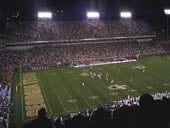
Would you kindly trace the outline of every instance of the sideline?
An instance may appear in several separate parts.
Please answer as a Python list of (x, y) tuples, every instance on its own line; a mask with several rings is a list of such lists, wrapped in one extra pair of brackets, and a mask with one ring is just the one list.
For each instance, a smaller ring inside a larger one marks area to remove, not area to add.
[(105, 65), (114, 64), (125, 63), (130, 62), (134, 62), (138, 61), (135, 59), (131, 59), (133, 60), (127, 60), (119, 61), (105, 62), (101, 63), (91, 64), (86, 65), (84, 64), (73, 66), (75, 68), (87, 67), (92, 66), (96, 66)]

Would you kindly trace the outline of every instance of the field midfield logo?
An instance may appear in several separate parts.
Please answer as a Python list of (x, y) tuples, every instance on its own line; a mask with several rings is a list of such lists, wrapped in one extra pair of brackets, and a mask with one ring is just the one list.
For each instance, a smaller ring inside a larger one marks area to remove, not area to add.
[(114, 84), (116, 85), (112, 85), (108, 86), (108, 89), (111, 90), (115, 91), (116, 90), (126, 90), (127, 89), (127, 85), (122, 85)]

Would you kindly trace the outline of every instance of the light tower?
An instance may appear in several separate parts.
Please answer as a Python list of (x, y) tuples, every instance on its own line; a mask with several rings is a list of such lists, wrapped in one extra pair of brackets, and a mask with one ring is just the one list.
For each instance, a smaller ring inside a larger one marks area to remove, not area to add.
[(124, 11), (120, 12), (120, 17), (123, 19), (131, 19), (132, 17), (132, 13), (128, 11)]
[(96, 11), (88, 11), (86, 15), (88, 19), (99, 19), (100, 17), (100, 13)]
[(167, 30), (166, 28), (166, 35), (167, 33), (166, 37), (167, 35), (167, 41), (168, 39), (169, 34), (168, 33), (169, 29), (168, 26), (169, 28), (168, 24), (169, 26), (168, 21), (168, 17), (170, 14), (170, 9), (164, 9), (164, 12), (167, 16), (167, 22), (166, 26)]
[(41, 19), (52, 19), (52, 12), (46, 11), (39, 11), (37, 15), (38, 18)]

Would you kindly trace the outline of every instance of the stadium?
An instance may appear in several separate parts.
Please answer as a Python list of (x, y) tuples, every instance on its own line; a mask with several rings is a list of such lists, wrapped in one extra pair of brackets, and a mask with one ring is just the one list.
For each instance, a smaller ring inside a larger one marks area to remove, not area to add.
[[(158, 2), (157, 4), (161, 6), (162, 17), (158, 17), (165, 22), (163, 29), (157, 19), (154, 24), (150, 22), (144, 17), (137, 16), (137, 12), (127, 10), (117, 11), (119, 18), (106, 18), (100, 9), (90, 9), (83, 14), (85, 18), (80, 20), (74, 19), (56, 19), (55, 14), (51, 9), (41, 9), (36, 12), (36, 18), (33, 20), (22, 19), (19, 12), (6, 15), (5, 9), (0, 9), (0, 99), (0, 128), (59, 128), (101, 128), (105, 127), (109, 128), (114, 127), (148, 128), (152, 127), (159, 128), (170, 128), (170, 121), (169, 117), (170, 113), (170, 71), (169, 67), (170, 63), (170, 46), (168, 29), (170, 10)], [(63, 10), (59, 11), (57, 9), (57, 14), (66, 15)], [(105, 2), (99, 2), (99, 5), (105, 5)], [(94, 0), (92, 6), (95, 7)], [(64, 3), (69, 5), (70, 3)]]

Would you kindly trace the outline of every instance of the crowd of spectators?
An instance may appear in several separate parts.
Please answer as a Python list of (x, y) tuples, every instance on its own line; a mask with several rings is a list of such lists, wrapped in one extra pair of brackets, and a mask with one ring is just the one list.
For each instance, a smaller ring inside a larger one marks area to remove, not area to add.
[(170, 53), (170, 44), (167, 42), (160, 42), (156, 41), (146, 42), (128, 41), (124, 41), (122, 42), (118, 42), (93, 44), (71, 45), (65, 45), (63, 46), (59, 45), (53, 46), (55, 45), (49, 45), (45, 46), (35, 47), (31, 49), (26, 50), (16, 51), (7, 50), (0, 53), (1, 54), (0, 59), (0, 76), (4, 76), (0, 78), (0, 82), (2, 82), (8, 85), (11, 83), (13, 70), (19, 68), (20, 65), (24, 69), (45, 69), (49, 67), (68, 66), (72, 66), (84, 64), (88, 65), (89, 64), (97, 62), (110, 62), (118, 60), (125, 58), (126, 59), (133, 59), (137, 57), (156, 55), (162, 54), (166, 54)]
[(11, 109), (10, 105), (11, 107), (11, 87), (6, 85), (5, 84), (0, 82), (0, 128), (8, 128), (9, 122), (9, 118), (11, 110), (10, 107)]
[[(45, 112), (42, 117), (38, 115), (38, 119), (36, 119), (29, 123), (23, 126), (23, 128), (27, 128), (27, 127), (31, 128), (35, 127), (40, 126), (43, 128), (97, 128), (110, 128), (115, 127), (122, 128), (126, 127), (131, 128), (152, 128), (150, 127), (159, 128), (169, 128), (170, 126), (170, 121), (169, 117), (170, 111), (169, 106), (170, 108), (170, 95), (169, 91), (164, 93), (157, 93), (152, 95), (146, 94), (145, 94), (140, 97), (135, 97), (129, 96), (125, 99), (124, 100), (114, 101), (113, 103), (105, 105), (104, 107), (99, 108), (91, 110), (87, 110), (86, 112), (80, 112), (68, 115), (63, 117), (53, 116), (51, 118), (47, 118)], [(44, 108), (39, 111), (44, 111)]]
[(107, 21), (101, 21), (97, 20), (95, 21), (83, 21), (71, 22), (41, 21), (31, 22), (7, 23), (7, 26), (6, 33), (12, 40), (19, 41), (26, 41), (35, 40), (33, 41), (39, 40), (37, 41), (44, 40), (70, 40), (83, 39), (100, 38), (104, 38), (121, 37), (136, 36), (151, 35), (155, 34), (149, 25), (144, 22), (145, 21), (137, 20), (127, 20)]
[(88, 64), (96, 61), (109, 62), (123, 58), (129, 59), (130, 58), (136, 58), (136, 56), (147, 56), (161, 54), (165, 54), (169, 52), (169, 49), (166, 47), (169, 47), (169, 43), (161, 43), (156, 41), (146, 42), (126, 41), (122, 41), (124, 42), (103, 43), (97, 44), (88, 44), (64, 46), (52, 45), (43, 46), (39, 47), (35, 47), (31, 49), (27, 50), (15, 51), (10, 51), (8, 50), (3, 52), (1, 57), (0, 58), (1, 62), (0, 63), (2, 69), (7, 69), (5, 70), (17, 68), (20, 64), (21, 63), (23, 68), (41, 67), (45, 67), (65, 65), (70, 65)]

